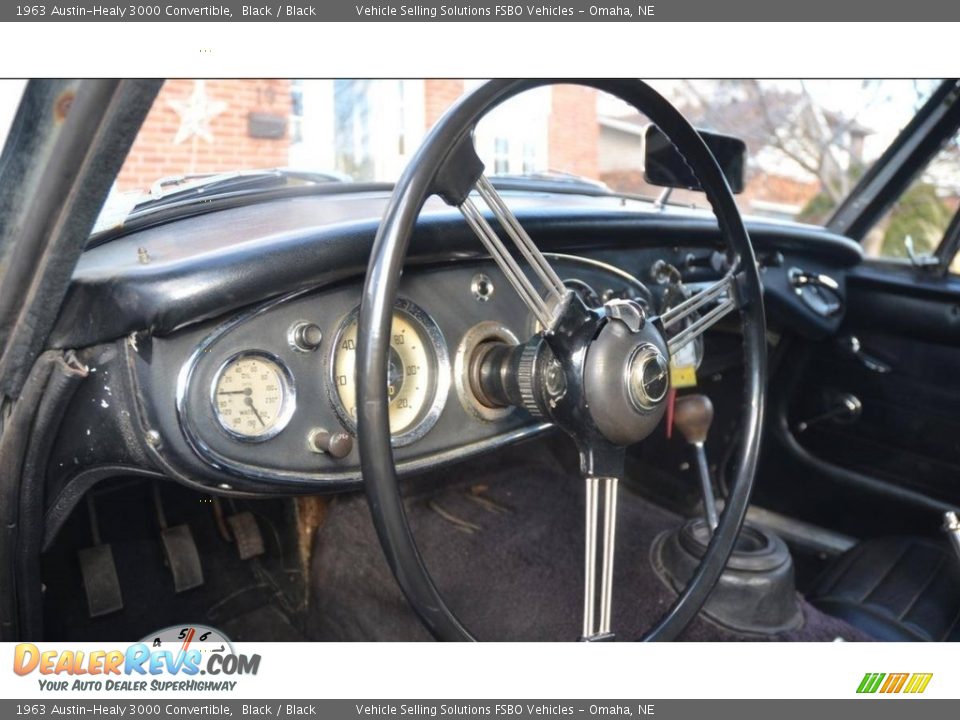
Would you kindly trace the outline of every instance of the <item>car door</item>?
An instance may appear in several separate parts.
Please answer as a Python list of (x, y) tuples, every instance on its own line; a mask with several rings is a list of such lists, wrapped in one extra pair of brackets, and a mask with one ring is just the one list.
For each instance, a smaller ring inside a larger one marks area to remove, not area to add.
[(788, 347), (773, 378), (771, 439), (764, 457), (759, 502), (796, 516), (861, 537), (902, 532), (929, 534), (937, 530), (942, 512), (960, 506), (960, 274), (956, 252), (960, 237), (960, 153), (957, 131), (956, 84), (945, 84), (945, 92), (932, 109), (943, 111), (937, 123), (905, 129), (873, 177), (865, 178), (833, 219), (846, 214), (846, 221), (832, 227), (863, 243), (867, 259), (847, 273), (844, 318), (837, 335), (817, 342), (786, 339)]

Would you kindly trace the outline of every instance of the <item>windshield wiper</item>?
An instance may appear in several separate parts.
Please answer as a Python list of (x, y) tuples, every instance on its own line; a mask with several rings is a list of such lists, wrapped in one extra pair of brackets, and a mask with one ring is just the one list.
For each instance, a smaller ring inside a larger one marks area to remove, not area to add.
[(281, 187), (304, 186), (345, 182), (350, 181), (347, 177), (328, 173), (283, 169), (241, 171), (222, 173), (187, 174), (165, 177), (154, 182), (148, 194), (133, 206), (134, 212), (202, 198), (206, 199), (240, 191), (252, 190), (257, 191)]
[[(188, 174), (166, 177), (154, 182), (149, 192), (115, 192), (108, 198), (92, 231), (87, 247), (93, 247), (108, 241), (122, 232), (127, 232), (171, 219), (189, 216), (237, 204), (279, 197), (345, 191), (362, 187), (373, 190), (374, 184), (368, 183), (359, 185), (347, 176), (329, 172), (295, 170), (279, 168), (274, 169), (205, 174)], [(382, 189), (379, 184), (374, 189)]]
[(524, 190), (547, 190), (557, 192), (566, 192), (593, 195), (610, 195), (615, 194), (606, 184), (600, 181), (567, 172), (549, 170), (545, 171), (517, 174), (494, 174), (489, 179), (495, 188), (509, 190), (513, 189)]

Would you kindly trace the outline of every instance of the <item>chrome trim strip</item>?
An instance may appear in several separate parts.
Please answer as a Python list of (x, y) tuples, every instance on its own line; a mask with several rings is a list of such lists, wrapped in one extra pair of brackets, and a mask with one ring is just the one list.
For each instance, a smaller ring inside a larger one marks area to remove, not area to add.
[(543, 256), (549, 260), (558, 261), (563, 261), (590, 267), (607, 272), (643, 289), (648, 293), (650, 292), (646, 284), (630, 273), (622, 269), (600, 260), (579, 256), (561, 253), (556, 253), (546, 252)]

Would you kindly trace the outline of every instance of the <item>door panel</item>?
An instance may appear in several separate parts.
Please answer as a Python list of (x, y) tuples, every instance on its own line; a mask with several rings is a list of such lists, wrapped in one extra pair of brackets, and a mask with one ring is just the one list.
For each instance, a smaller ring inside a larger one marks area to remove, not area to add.
[[(791, 403), (791, 426), (797, 439), (816, 456), (847, 469), (852, 469), (947, 502), (960, 504), (960, 349), (897, 335), (850, 330), (860, 341), (862, 356), (889, 368), (888, 373), (873, 369), (848, 351), (845, 343), (830, 343), (811, 354), (800, 385), (803, 389)], [(813, 424), (803, 432), (798, 432), (797, 425), (804, 420), (821, 414), (840, 393), (851, 393), (861, 401), (862, 409), (859, 419), (848, 423), (826, 420)]]
[[(837, 337), (821, 342), (806, 342), (796, 338), (772, 381), (771, 428), (761, 472), (761, 502), (861, 536), (902, 532), (936, 533), (942, 509), (960, 504), (960, 285), (955, 277), (935, 278), (908, 267), (882, 268), (874, 265), (857, 268), (847, 278), (848, 311)], [(862, 409), (854, 421), (843, 413), (820, 420), (846, 392), (858, 398)], [(856, 353), (850, 339), (855, 337), (860, 343)]]
[[(848, 280), (848, 312), (839, 338), (811, 353), (795, 398), (789, 403), (792, 425), (822, 413), (840, 393), (852, 393), (862, 404), (861, 416), (853, 422), (822, 421), (795, 435), (811, 453), (829, 462), (950, 503), (960, 503), (960, 285), (954, 277), (938, 278), (909, 266), (865, 265), (852, 272)], [(852, 351), (852, 338), (859, 340), (859, 351)]]

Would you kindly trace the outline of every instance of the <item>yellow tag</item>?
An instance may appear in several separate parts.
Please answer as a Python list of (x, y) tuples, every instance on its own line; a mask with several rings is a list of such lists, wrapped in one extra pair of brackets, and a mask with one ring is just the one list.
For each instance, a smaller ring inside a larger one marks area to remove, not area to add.
[(694, 387), (697, 385), (696, 370), (695, 366), (684, 366), (678, 367), (671, 364), (670, 369), (670, 374), (671, 386), (674, 388), (683, 388)]

